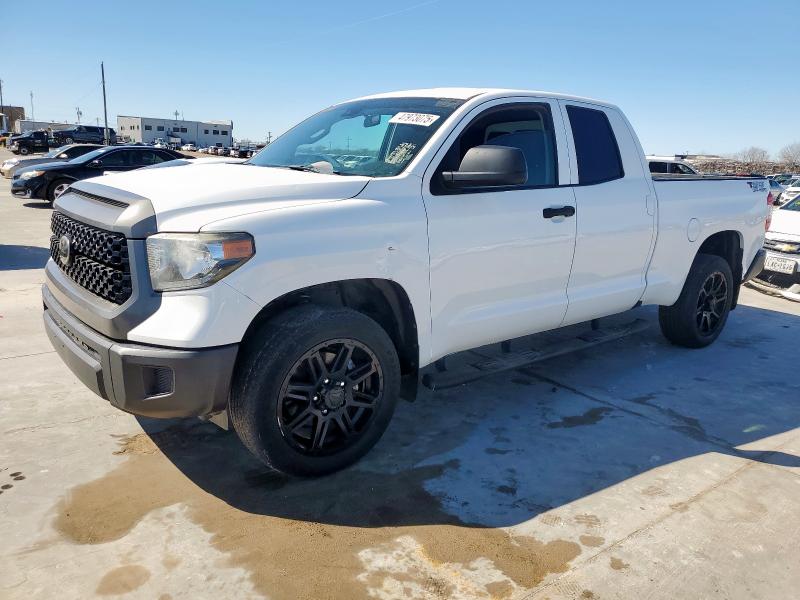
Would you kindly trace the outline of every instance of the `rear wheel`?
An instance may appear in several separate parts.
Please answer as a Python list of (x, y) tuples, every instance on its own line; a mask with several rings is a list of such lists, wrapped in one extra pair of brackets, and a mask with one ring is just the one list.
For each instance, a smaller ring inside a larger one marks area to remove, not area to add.
[(677, 302), (673, 306), (659, 308), (659, 323), (663, 334), (673, 344), (693, 348), (705, 347), (715, 341), (722, 331), (729, 315), (734, 293), (734, 282), (729, 263), (717, 255), (698, 254), (694, 262)]
[(245, 345), (232, 390), (229, 410), (233, 426), (245, 446), (267, 465), (276, 470), (295, 475), (322, 475), (345, 467), (361, 457), (380, 439), (393, 413), (400, 389), (400, 368), (396, 349), (384, 329), (369, 317), (347, 308), (328, 308), (309, 305), (291, 309), (265, 325)]

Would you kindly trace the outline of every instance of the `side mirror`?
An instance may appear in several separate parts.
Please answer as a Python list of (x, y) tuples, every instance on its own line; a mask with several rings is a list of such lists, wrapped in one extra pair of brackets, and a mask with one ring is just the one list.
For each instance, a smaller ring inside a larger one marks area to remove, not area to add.
[(100, 167), (102, 166), (102, 162), (98, 159), (93, 159), (89, 164), (90, 167)]
[(527, 164), (523, 153), (519, 148), (491, 145), (481, 145), (469, 149), (462, 160), (458, 171), (446, 171), (441, 174), (446, 185), (457, 189), (487, 187), (497, 187), (521, 185), (527, 181)]

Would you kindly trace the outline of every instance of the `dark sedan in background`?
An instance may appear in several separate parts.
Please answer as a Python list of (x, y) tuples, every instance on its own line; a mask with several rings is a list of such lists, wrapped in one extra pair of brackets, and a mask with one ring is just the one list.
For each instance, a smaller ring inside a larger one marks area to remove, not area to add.
[(0, 174), (6, 178), (11, 178), (16, 171), (23, 168), (39, 164), (51, 162), (63, 162), (86, 154), (103, 146), (96, 144), (74, 144), (57, 148), (43, 155), (31, 158), (25, 158), (15, 157), (7, 160), (0, 164)]
[(17, 170), (13, 177), (11, 191), (14, 196), (43, 199), (52, 202), (66, 190), (72, 182), (102, 175), (109, 172), (123, 172), (181, 158), (189, 158), (178, 152), (166, 149), (157, 149), (144, 146), (112, 146), (102, 148), (66, 162), (49, 162)]

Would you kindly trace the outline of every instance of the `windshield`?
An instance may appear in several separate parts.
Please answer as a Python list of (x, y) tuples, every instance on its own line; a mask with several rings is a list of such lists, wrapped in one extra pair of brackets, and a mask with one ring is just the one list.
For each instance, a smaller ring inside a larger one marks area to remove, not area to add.
[(429, 140), (433, 134), (463, 101), (449, 98), (380, 98), (345, 103), (324, 110), (299, 124), (267, 146), (246, 163), (259, 166), (296, 168), (324, 173), (375, 177), (387, 177), (399, 174)]
[(788, 210), (800, 212), (800, 197), (798, 197), (793, 200), (780, 207), (780, 210)]
[(113, 147), (104, 147), (98, 149), (79, 156), (68, 161), (71, 164), (82, 164), (88, 162), (97, 158), (109, 150), (113, 149)]
[(45, 154), (43, 158), (52, 158), (56, 157), (62, 152), (66, 151), (69, 147), (70, 146), (66, 145), (52, 150), (46, 154)]

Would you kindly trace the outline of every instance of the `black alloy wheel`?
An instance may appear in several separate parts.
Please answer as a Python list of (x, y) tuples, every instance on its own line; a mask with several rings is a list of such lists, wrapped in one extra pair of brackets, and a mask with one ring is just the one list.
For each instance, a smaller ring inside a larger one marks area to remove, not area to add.
[(377, 358), (371, 350), (357, 340), (349, 339), (334, 339), (315, 346), (294, 363), (282, 384), (277, 411), (277, 418), (282, 435), (293, 448), (304, 454), (323, 455), (335, 453), (353, 444), (369, 426), (381, 401), (383, 393), (383, 373)]
[(720, 272), (715, 272), (708, 276), (699, 293), (697, 301), (696, 320), (699, 333), (703, 336), (712, 336), (723, 321), (728, 295), (728, 286), (725, 276)]

